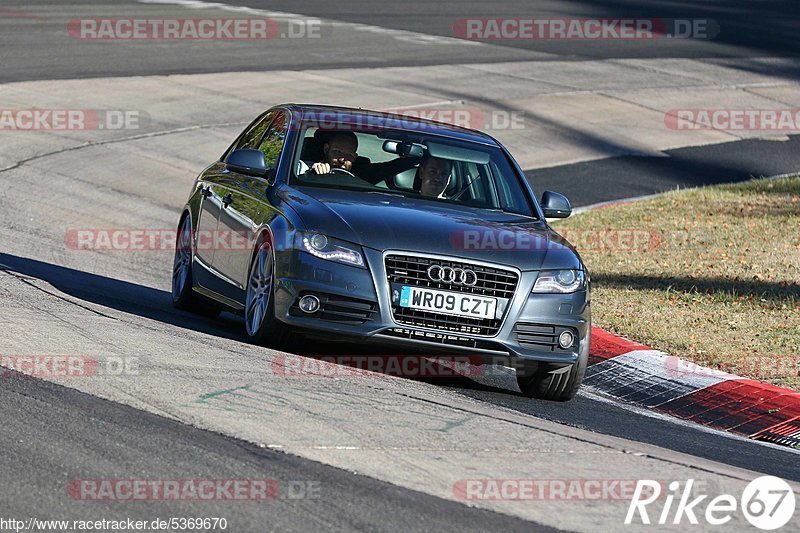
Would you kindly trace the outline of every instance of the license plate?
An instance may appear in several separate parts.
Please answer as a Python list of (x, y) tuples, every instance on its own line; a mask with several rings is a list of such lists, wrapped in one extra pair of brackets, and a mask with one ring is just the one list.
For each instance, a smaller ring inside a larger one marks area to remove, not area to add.
[(403, 286), (400, 298), (400, 306), (452, 315), (483, 319), (495, 319), (497, 304), (496, 298), (487, 297), (478, 295), (457, 293), (418, 287)]

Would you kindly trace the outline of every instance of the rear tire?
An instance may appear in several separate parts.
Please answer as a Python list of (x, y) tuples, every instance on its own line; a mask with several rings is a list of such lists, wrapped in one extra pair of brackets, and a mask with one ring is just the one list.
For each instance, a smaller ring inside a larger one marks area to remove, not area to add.
[(582, 354), (576, 363), (567, 365), (541, 362), (537, 363), (523, 363), (522, 367), (517, 369), (517, 381), (522, 394), (527, 397), (553, 401), (569, 401), (576, 395), (585, 376), (588, 358), (588, 354)]
[(172, 302), (174, 307), (196, 314), (212, 318), (220, 314), (221, 309), (195, 292), (192, 287), (193, 283), (192, 265), (193, 253), (192, 225), (190, 216), (186, 215), (180, 223), (176, 240), (172, 282)]

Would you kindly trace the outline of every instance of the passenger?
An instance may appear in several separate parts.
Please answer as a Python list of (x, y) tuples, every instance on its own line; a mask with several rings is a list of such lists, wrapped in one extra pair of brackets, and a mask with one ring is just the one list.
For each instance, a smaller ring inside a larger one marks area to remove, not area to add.
[(452, 162), (449, 160), (430, 156), (427, 151), (417, 170), (413, 188), (424, 196), (437, 198), (441, 196), (449, 184), (452, 167)]

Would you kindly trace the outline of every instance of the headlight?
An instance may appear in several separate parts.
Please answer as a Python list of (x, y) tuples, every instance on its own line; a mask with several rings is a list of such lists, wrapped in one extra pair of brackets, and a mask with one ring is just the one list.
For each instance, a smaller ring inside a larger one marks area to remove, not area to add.
[(541, 271), (533, 287), (532, 292), (537, 293), (570, 293), (575, 292), (585, 287), (585, 273), (580, 270), (555, 270), (551, 271)]
[(319, 258), (364, 268), (365, 264), (362, 253), (359, 246), (355, 245), (329, 237), (319, 233), (301, 233), (299, 236), (299, 248)]

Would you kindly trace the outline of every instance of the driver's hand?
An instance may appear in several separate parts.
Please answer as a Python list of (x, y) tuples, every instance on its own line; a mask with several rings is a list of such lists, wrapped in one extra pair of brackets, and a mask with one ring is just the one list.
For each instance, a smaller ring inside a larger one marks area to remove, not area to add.
[(313, 164), (311, 168), (316, 174), (327, 174), (331, 172), (331, 165), (327, 163), (318, 162)]
[(339, 158), (341, 159), (336, 159), (335, 158), (334, 163), (336, 163), (338, 167), (343, 169), (349, 172), (352, 168), (353, 162), (349, 160), (344, 158)]

